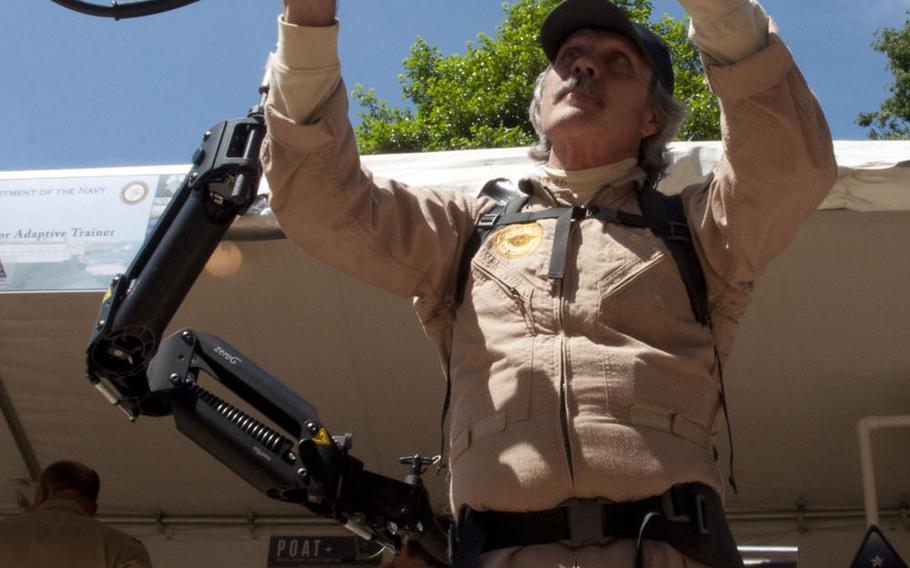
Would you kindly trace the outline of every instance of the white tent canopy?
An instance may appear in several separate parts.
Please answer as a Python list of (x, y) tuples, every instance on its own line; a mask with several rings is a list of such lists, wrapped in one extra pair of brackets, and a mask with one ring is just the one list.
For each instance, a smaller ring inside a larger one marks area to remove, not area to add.
[[(726, 372), (736, 443), (736, 471), (741, 493), (727, 497), (739, 544), (799, 544), (805, 566), (846, 565), (863, 537), (863, 502), (856, 423), (867, 415), (910, 415), (910, 300), (910, 142), (840, 142), (835, 144), (841, 176), (820, 210), (809, 219), (790, 249), (770, 266), (757, 288)], [(102, 516), (125, 527), (147, 542), (157, 566), (266, 566), (267, 534), (335, 534), (336, 528), (308, 517), (303, 509), (264, 498), (175, 430), (171, 419), (140, 418), (134, 425), (94, 391), (84, 377), (83, 353), (107, 280), (125, 267), (122, 260), (91, 264), (92, 244), (83, 244), (76, 257), (57, 252), (52, 244), (2, 238), (26, 223), (37, 228), (51, 224), (35, 217), (55, 208), (53, 192), (38, 208), (24, 189), (103, 186), (139, 178), (159, 188), (159, 203), (186, 166), (0, 173), (0, 344), (0, 515), (20, 513), (23, 497), (31, 498), (35, 470), (63, 457), (94, 465), (102, 476)], [(422, 335), (408, 300), (374, 290), (311, 260), (282, 238), (267, 208), (237, 221), (229, 234), (241, 253), (240, 271), (223, 279), (204, 272), (176, 316), (168, 332), (187, 327), (221, 336), (315, 405), (333, 433), (354, 432), (354, 454), (375, 471), (399, 478), (407, 472), (396, 459), (413, 453), (436, 454), (439, 443), (438, 421), (444, 385), (434, 351)], [(364, 162), (378, 175), (417, 185), (455, 186), (475, 193), (488, 178), (519, 176), (533, 167), (522, 148), (364, 157)], [(877, 431), (873, 445), (878, 493), (886, 534), (905, 558), (909, 557), (910, 430)], [(672, 146), (675, 163), (667, 184), (672, 192), (705, 176), (721, 154), (720, 143), (678, 143)], [(102, 229), (111, 223), (111, 209), (83, 207), (71, 212)], [(443, 475), (426, 477), (437, 506), (445, 502)], [(54, 288), (62, 282), (90, 282), (81, 290)], [(147, 219), (134, 227), (141, 240)]]

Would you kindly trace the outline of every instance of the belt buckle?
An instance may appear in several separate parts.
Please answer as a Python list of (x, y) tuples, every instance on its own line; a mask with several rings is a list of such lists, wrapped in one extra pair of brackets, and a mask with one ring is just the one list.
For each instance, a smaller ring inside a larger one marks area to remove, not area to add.
[(607, 521), (605, 505), (610, 502), (602, 499), (590, 500), (582, 500), (574, 499), (564, 503), (562, 506), (566, 512), (569, 539), (559, 540), (560, 544), (574, 549), (592, 545), (606, 544), (605, 530)]
[[(664, 518), (669, 522), (688, 523), (692, 522), (702, 536), (711, 534), (708, 517), (709, 513), (707, 497), (703, 493), (696, 491), (687, 491), (677, 486), (675, 486), (660, 496), (662, 504)], [(689, 500), (691, 507), (680, 507), (681, 501)]]
[(687, 493), (676, 486), (673, 486), (660, 496), (662, 504), (664, 518), (670, 522), (688, 522), (691, 520), (690, 516), (681, 510), (683, 505), (682, 501), (690, 497)]

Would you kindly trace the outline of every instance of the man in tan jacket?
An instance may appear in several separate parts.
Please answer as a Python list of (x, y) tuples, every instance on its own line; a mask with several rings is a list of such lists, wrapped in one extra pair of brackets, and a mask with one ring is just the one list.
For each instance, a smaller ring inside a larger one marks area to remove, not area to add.
[[(643, 213), (640, 198), (659, 184), (666, 166), (664, 152), (683, 116), (672, 95), (674, 79), (667, 46), (643, 26), (632, 23), (608, 0), (567, 0), (555, 8), (541, 28), (541, 44), (551, 64), (537, 82), (530, 116), (541, 137), (531, 153), (541, 164), (517, 184), (525, 198), (518, 212), (493, 222), (494, 230), (474, 254), (462, 288), (458, 274), (466, 245), (493, 204), (490, 199), (376, 179), (360, 164), (348, 116), (347, 99), (334, 46), (338, 28), (334, 0), (285, 0), (267, 115), (269, 132), (261, 155), (272, 192), (271, 204), (286, 233), (311, 255), (378, 287), (415, 299), (422, 325), (437, 347), (451, 387), (451, 418), (448, 435), (452, 509), (458, 516), (457, 566), (741, 566), (722, 511), (723, 480), (713, 457), (713, 440), (723, 419), (722, 369), (755, 281), (771, 259), (781, 253), (833, 185), (836, 173), (830, 134), (822, 113), (771, 20), (754, 0), (679, 0), (691, 17), (690, 37), (700, 47), (708, 81), (720, 100), (725, 156), (706, 182), (686, 189), (678, 202), (689, 230), (661, 233)], [(684, 239), (704, 278), (705, 311), (701, 314), (667, 242)]]
[(20, 568), (150, 568), (152, 564), (145, 546), (132, 536), (109, 527), (93, 518), (97, 510), (97, 499), (100, 483), (97, 473), (81, 463), (69, 461), (58, 461), (47, 467), (42, 474), (35, 500), (35, 509), (22, 516), (0, 520), (0, 566)]

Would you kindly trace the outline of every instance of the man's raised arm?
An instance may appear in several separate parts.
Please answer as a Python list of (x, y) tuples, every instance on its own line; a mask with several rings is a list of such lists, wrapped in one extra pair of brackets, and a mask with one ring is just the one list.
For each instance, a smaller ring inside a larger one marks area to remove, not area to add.
[(336, 13), (336, 4), (335, 0), (284, 0), (284, 9), (283, 16), (286, 23), (299, 26), (329, 26), (334, 24)]
[(349, 116), (348, 98), (342, 79), (337, 47), (339, 31), (335, 0), (284, 0), (284, 10), (278, 21), (278, 43), (271, 67), (271, 86), (266, 111), (268, 130), (260, 156), (271, 191), (270, 204), (286, 235), (312, 256), (363, 281), (400, 295), (428, 298), (439, 304), (452, 294), (457, 259), (479, 213), (477, 203), (459, 192), (412, 188), (390, 180), (373, 179), (372, 174), (361, 165)]
[(314, 121), (316, 111), (340, 85), (341, 79), (337, 50), (338, 26), (335, 18), (336, 0), (284, 0), (284, 8), (278, 23), (278, 42), (275, 55), (272, 61), (270, 104), (278, 113), (294, 122), (301, 124)]
[[(780, 36), (778, 29), (756, 0), (678, 0), (691, 16), (690, 37), (702, 52), (702, 62), (712, 90), (719, 99), (724, 157), (715, 169), (706, 191), (694, 187), (684, 191), (684, 200), (707, 278), (716, 337), (733, 337), (722, 330), (740, 320), (745, 306), (741, 301), (770, 260), (780, 254), (789, 245), (805, 218), (816, 209), (835, 183), (837, 171), (831, 137), (824, 114)], [(727, 341), (718, 339), (718, 350), (725, 355), (730, 347)]]

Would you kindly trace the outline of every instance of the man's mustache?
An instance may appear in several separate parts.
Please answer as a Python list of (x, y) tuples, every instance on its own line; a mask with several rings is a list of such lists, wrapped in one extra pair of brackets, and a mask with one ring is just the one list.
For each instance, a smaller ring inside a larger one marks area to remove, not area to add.
[(573, 74), (560, 85), (555, 92), (555, 101), (559, 101), (570, 93), (575, 92), (593, 100), (600, 106), (604, 105), (605, 101), (603, 95), (588, 75), (580, 74)]

